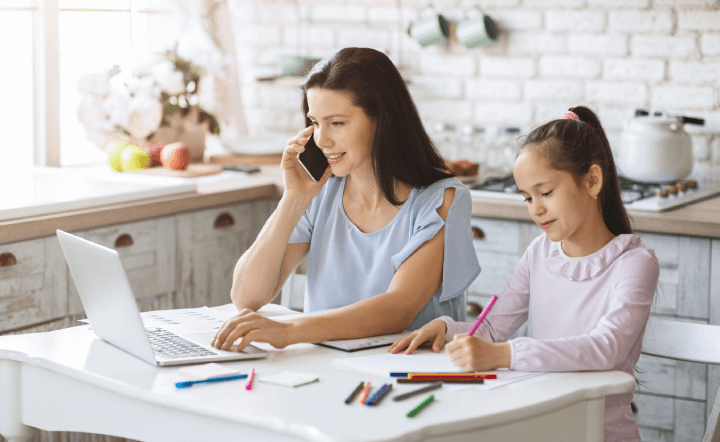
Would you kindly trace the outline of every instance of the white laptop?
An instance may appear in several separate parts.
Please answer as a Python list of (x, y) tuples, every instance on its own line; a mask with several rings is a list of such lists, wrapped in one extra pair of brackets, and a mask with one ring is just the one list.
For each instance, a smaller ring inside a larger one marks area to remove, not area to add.
[(88, 319), (95, 334), (103, 340), (153, 365), (168, 366), (210, 362), (265, 358), (269, 353), (249, 345), (243, 352), (218, 350), (210, 346), (214, 333), (204, 333), (181, 336), (158, 327), (145, 328), (118, 253), (113, 250), (57, 229), (57, 235)]

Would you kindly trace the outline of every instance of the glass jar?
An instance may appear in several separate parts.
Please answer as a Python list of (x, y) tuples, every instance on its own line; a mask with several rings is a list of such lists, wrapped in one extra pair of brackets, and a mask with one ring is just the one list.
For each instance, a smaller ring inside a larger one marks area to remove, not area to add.
[(458, 159), (458, 151), (456, 131), (456, 126), (450, 123), (435, 123), (432, 127), (432, 133), (430, 134), (441, 156), (446, 160), (454, 160)]
[(458, 145), (459, 149), (459, 159), (463, 159), (472, 162), (476, 162), (482, 165), (485, 154), (485, 131), (484, 127), (467, 124), (460, 127), (459, 132), (459, 141)]

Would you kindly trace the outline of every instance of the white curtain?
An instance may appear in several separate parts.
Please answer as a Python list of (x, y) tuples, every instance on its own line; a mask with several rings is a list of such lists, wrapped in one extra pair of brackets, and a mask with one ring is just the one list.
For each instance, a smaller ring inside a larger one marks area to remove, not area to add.
[(228, 88), (228, 104), (225, 114), (221, 117), (222, 129), (221, 137), (225, 139), (248, 134), (240, 94), (239, 67), (238, 66), (228, 0), (172, 0), (174, 5), (182, 20), (180, 39), (178, 43), (178, 55), (194, 62), (212, 73), (225, 75)]

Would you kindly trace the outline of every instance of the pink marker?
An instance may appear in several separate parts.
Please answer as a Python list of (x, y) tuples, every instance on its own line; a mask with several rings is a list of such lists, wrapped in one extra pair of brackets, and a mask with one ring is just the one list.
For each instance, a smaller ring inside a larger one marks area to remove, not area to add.
[(248, 382), (246, 384), (245, 389), (249, 391), (250, 390), (252, 389), (252, 384), (254, 377), (255, 372), (254, 371), (254, 367), (251, 371)]
[(485, 318), (494, 304), (498, 298), (497, 296), (493, 296), (487, 305), (483, 310), (476, 321), (471, 329), (466, 336), (472, 336)]

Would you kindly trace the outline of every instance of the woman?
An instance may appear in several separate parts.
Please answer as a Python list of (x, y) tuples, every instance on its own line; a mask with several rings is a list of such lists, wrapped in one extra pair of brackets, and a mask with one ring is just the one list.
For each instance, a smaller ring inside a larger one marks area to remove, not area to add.
[[(415, 329), (443, 315), (460, 320), (464, 317), (464, 292), (481, 271), (472, 244), (470, 225), (471, 200), (469, 191), (450, 174), (426, 133), (407, 88), (391, 61), (383, 53), (367, 48), (345, 48), (314, 67), (303, 85), (303, 111), (308, 127), (288, 142), (281, 163), (285, 189), (280, 203), (249, 250), (239, 259), (234, 273), (231, 297), (240, 314), (225, 323), (212, 342), (216, 348), (228, 349), (241, 337), (236, 350), (241, 351), (252, 342), (266, 342), (279, 349), (294, 343), (360, 338)], [(305, 311), (322, 313), (281, 322), (262, 317), (255, 312), (277, 296), (286, 279), (307, 255), (308, 265)], [(328, 159), (329, 166), (320, 181), (315, 183), (297, 161), (310, 135)]]

